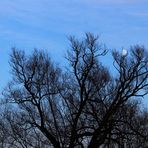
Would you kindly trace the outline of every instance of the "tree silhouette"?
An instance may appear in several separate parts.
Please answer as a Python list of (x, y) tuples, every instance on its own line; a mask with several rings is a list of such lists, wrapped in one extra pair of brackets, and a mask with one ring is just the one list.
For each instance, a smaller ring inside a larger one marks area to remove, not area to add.
[[(147, 111), (143, 112), (140, 108), (136, 98), (144, 97), (147, 93), (148, 84), (147, 80), (148, 76), (148, 57), (147, 52), (144, 47), (136, 46), (132, 48), (128, 56), (122, 56), (118, 51), (113, 51), (114, 65), (117, 72), (116, 77), (112, 76), (106, 67), (105, 68), (99, 60), (99, 56), (105, 56), (106, 51), (98, 42), (98, 37), (94, 36), (93, 34), (87, 33), (83, 40), (78, 40), (73, 37), (69, 38), (71, 45), (66, 57), (69, 63), (67, 70), (63, 70), (52, 62), (47, 52), (36, 50), (29, 56), (22, 50), (13, 49), (10, 58), (10, 65), (12, 69), (12, 80), (3, 92), (4, 99), (6, 106), (1, 115), (0, 132), (6, 137), (5, 141), (2, 137), (0, 140), (2, 146), (10, 145), (12, 147), (47, 147), (64, 148), (85, 147), (92, 148), (116, 146), (121, 147), (139, 147), (143, 143), (142, 147), (146, 147), (148, 122)], [(10, 125), (6, 128), (5, 124)], [(9, 136), (5, 136), (7, 132)]]

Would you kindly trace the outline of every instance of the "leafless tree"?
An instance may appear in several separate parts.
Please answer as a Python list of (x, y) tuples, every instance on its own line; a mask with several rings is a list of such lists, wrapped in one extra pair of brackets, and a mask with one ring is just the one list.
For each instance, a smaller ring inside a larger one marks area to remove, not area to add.
[(44, 147), (48, 146), (58, 148), (71, 148), (78, 147), (82, 148), (86, 147), (90, 148), (107, 147), (113, 146), (124, 147), (126, 146), (131, 147), (130, 140), (140, 144), (139, 139), (146, 143), (146, 137), (148, 133), (144, 132), (147, 128), (147, 112), (141, 115), (135, 102), (133, 103), (136, 98), (144, 97), (147, 93), (148, 84), (147, 80), (148, 76), (148, 58), (147, 53), (144, 47), (136, 46), (132, 48), (128, 57), (122, 56), (119, 52), (115, 51), (113, 52), (114, 62), (114, 66), (117, 71), (115, 78), (111, 75), (107, 68), (103, 66), (99, 59), (100, 56), (105, 56), (107, 50), (98, 43), (98, 37), (91, 34), (87, 33), (85, 38), (81, 41), (74, 38), (75, 37), (70, 37), (71, 48), (68, 51), (66, 57), (70, 65), (67, 70), (63, 70), (53, 63), (47, 53), (43, 51), (35, 50), (30, 56), (26, 55), (24, 51), (13, 49), (11, 55), (10, 63), (12, 70), (13, 79), (4, 91), (3, 94), (5, 102), (14, 105), (10, 112), (5, 112), (4, 122), (0, 123), (6, 123), (10, 126), (6, 130), (4, 124), (1, 124), (2, 130), (5, 130), (11, 133), (10, 138), (14, 140), (14, 147), (19, 144), (19, 147)]

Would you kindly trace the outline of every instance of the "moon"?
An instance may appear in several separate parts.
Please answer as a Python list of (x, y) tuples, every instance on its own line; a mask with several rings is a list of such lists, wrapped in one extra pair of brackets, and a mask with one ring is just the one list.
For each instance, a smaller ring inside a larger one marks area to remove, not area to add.
[(127, 56), (128, 52), (126, 49), (122, 49), (122, 55), (123, 57)]

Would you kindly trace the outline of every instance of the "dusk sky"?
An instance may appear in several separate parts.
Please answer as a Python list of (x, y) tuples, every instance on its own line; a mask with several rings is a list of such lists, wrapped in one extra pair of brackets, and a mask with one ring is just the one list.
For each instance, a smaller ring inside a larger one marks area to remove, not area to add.
[[(12, 47), (15, 47), (19, 49), (22, 49), (28, 52), (34, 49), (34, 48), (47, 50), (55, 60), (61, 64), (69, 44), (66, 36), (74, 35), (78, 38), (84, 36), (85, 32), (91, 32), (100, 36), (100, 41), (106, 44), (107, 48), (112, 49), (116, 49), (121, 50), (123, 47), (127, 49), (132, 45), (138, 44), (143, 45), (148, 49), (148, 0), (4, 0), (0, 2), (0, 61), (1, 69), (0, 78), (1, 76), (0, 85), (0, 90), (5, 86), (7, 82), (10, 77), (10, 68), (8, 65), (9, 55)], [(106, 61), (107, 65), (111, 60), (109, 55)]]

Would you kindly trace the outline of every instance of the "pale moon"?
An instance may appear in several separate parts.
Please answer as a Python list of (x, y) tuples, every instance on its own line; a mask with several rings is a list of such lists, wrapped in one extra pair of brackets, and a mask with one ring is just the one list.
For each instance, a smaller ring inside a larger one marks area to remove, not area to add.
[(123, 49), (122, 51), (122, 55), (123, 57), (127, 56), (128, 52), (126, 49)]

